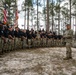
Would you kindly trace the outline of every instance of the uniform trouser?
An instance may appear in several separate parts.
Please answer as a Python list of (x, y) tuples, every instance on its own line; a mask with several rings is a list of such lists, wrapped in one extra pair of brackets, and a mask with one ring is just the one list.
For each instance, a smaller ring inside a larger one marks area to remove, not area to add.
[(16, 38), (15, 36), (14, 45), (14, 49), (18, 49), (22, 48), (22, 43), (21, 38)]
[(46, 47), (46, 38), (43, 38), (43, 47)]
[(0, 38), (0, 52), (3, 53), (4, 46), (4, 42), (3, 39)]
[(2, 39), (0, 37), (0, 53), (2, 50)]
[(4, 38), (6, 39), (6, 44), (3, 40), (2, 52), (7, 52), (8, 50), (8, 45), (9, 47), (8, 42), (8, 38)]
[(37, 41), (37, 47), (40, 47), (40, 39), (35, 40)]
[(10, 39), (8, 39), (8, 49), (9, 51), (14, 49), (14, 40)]
[(51, 47), (53, 45), (52, 40), (53, 39), (48, 39), (48, 47)]
[(22, 44), (22, 48), (26, 48), (27, 46), (26, 39), (23, 39)]
[(28, 39), (28, 46), (30, 49), (32, 41), (31, 39)]
[(71, 47), (71, 43), (66, 43), (66, 57), (68, 58), (72, 57), (72, 52)]
[(18, 50), (19, 45), (18, 47), (19, 42), (18, 44), (18, 38), (15, 38), (14, 46), (16, 50), (17, 48)]

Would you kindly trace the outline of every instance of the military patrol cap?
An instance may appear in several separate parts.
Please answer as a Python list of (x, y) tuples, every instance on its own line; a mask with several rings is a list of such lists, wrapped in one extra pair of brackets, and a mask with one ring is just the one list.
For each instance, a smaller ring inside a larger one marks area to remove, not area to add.
[(66, 26), (72, 26), (70, 24), (66, 24)]

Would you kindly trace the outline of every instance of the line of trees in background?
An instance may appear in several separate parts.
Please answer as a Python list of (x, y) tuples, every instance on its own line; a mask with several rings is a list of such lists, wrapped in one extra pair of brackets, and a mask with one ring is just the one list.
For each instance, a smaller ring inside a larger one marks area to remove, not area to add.
[[(58, 34), (60, 34), (65, 28), (66, 23), (70, 23), (72, 26), (73, 28), (73, 23), (71, 23), (73, 19), (74, 21), (75, 19), (75, 26), (76, 24), (76, 0), (67, 0), (69, 1), (63, 0), (42, 0), (44, 2), (42, 3), (41, 4), (41, 0), (25, 0), (24, 1), (22, 4), (22, 9), (23, 10), (19, 11), (19, 13), (23, 11), (25, 12), (24, 17), (24, 30), (26, 27), (26, 25), (28, 30), (30, 26), (30, 20), (31, 22), (32, 27), (36, 28), (34, 27), (36, 27), (38, 31), (40, 28), (40, 20), (44, 21), (45, 29), (47, 32), (51, 29), (51, 31), (57, 31)], [(6, 4), (7, 8), (6, 8), (8, 12), (8, 17), (7, 15), (8, 21), (11, 25), (12, 24), (14, 23), (15, 17), (15, 13), (17, 6), (17, 1), (19, 0), (1, 0), (2, 2), (0, 5), (0, 10), (1, 12), (4, 6), (4, 2)], [(0, 11), (0, 20), (2, 20), (3, 16), (3, 15)], [(39, 7), (42, 7), (43, 9), (43, 11), (41, 12), (39, 11)], [(75, 32), (76, 30), (76, 25), (75, 27)], [(65, 2), (64, 4), (62, 3)], [(36, 11), (35, 9), (36, 7)], [(76, 32), (75, 33), (76, 35)]]
[[(74, 20), (75, 18), (75, 23), (76, 25), (76, 1), (74, 0), (67, 0), (69, 1), (63, 0), (55, 0), (57, 1), (53, 0), (43, 0), (43, 3), (41, 4), (40, 0), (24, 0), (26, 1), (22, 4), (24, 4), (23, 9), (25, 10), (22, 10), (26, 12), (25, 13), (26, 17), (25, 15), (25, 21), (28, 21), (23, 25), (27, 25), (27, 29), (29, 29), (29, 19), (30, 21), (29, 17), (31, 16), (32, 19), (31, 18), (32, 22), (32, 26), (35, 26), (33, 22), (35, 22), (33, 20), (36, 20), (36, 26), (38, 31), (40, 28), (39, 24), (40, 25), (39, 20), (40, 18), (39, 19), (39, 14), (41, 14), (44, 21), (46, 31), (49, 31), (51, 29), (53, 31), (57, 30), (57, 31), (59, 35), (61, 31), (65, 30), (65, 26), (68, 22), (69, 23), (73, 26), (73, 22), (72, 24), (71, 21), (72, 23), (71, 18), (73, 21), (72, 17), (75, 17)], [(39, 11), (39, 7), (43, 7), (43, 12), (41, 12)], [(37, 14), (36, 12), (34, 7), (37, 7)], [(29, 12), (28, 14), (28, 9), (27, 9), (29, 6)], [(61, 23), (63, 25), (63, 29), (61, 25)], [(65, 3), (62, 5), (62, 4), (64, 1)], [(57, 27), (59, 28), (56, 28)]]

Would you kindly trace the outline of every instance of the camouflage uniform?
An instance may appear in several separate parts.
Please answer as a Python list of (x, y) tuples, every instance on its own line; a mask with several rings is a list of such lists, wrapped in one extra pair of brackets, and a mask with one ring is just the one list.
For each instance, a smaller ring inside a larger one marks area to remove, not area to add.
[(66, 30), (63, 37), (65, 38), (66, 46), (66, 59), (72, 58), (72, 52), (71, 47), (73, 35), (73, 30), (69, 29), (70, 30)]
[(3, 41), (3, 45), (2, 50), (3, 52), (7, 52), (8, 50), (9, 45), (8, 44), (8, 38), (6, 38), (6, 42)]
[(52, 36), (50, 34), (50, 36), (46, 38), (46, 46), (48, 47), (52, 47), (54, 42)]
[(53, 47), (55, 42), (54, 43), (54, 38), (51, 38), (50, 41), (50, 46)]
[(61, 45), (60, 44), (61, 48), (63, 45), (63, 39), (61, 37), (61, 43), (60, 41)]
[(15, 37), (15, 40), (14, 45), (15, 49), (18, 49), (18, 38)]
[(39, 47), (40, 45), (40, 39), (38, 38), (36, 39), (37, 43), (37, 46), (35, 47)]
[(37, 47), (40, 47), (40, 43), (41, 39), (40, 41), (40, 35), (38, 31), (37, 35), (36, 39), (37, 37)]
[(0, 37), (0, 52), (2, 52), (2, 39)]
[(55, 46), (56, 48), (57, 44), (57, 40), (55, 39), (51, 40), (53, 41), (53, 46)]
[(48, 38), (46, 36), (46, 47), (48, 47)]
[(21, 38), (19, 38), (15, 37), (14, 44), (14, 48), (17, 49), (21, 49), (22, 47), (22, 43)]
[(43, 38), (43, 47), (46, 47), (46, 38)]
[(9, 53), (12, 47), (11, 44), (12, 43), (10, 38), (9, 40), (8, 38), (8, 49)]
[(48, 40), (48, 42), (47, 46), (50, 47), (52, 46), (52, 39), (50, 38), (48, 38), (47, 42)]
[(37, 47), (39, 47), (39, 42), (38, 38), (34, 38), (33, 40), (32, 38), (32, 43), (34, 48)]
[(30, 39), (32, 40), (32, 47), (35, 47), (34, 43), (35, 41), (34, 42), (35, 38)]
[(22, 47), (23, 49), (27, 47), (26, 38), (24, 38), (22, 42)]
[(40, 47), (43, 47), (43, 38), (41, 38), (40, 41)]
[(18, 49), (21, 49), (22, 47), (22, 43), (21, 38), (18, 38)]
[(14, 40), (10, 39), (8, 39), (8, 49), (9, 51), (14, 50)]
[(59, 47), (60, 45), (60, 39), (57, 39), (57, 40), (56, 44), (57, 42), (56, 46)]
[(32, 41), (31, 39), (28, 39), (28, 46), (30, 49)]

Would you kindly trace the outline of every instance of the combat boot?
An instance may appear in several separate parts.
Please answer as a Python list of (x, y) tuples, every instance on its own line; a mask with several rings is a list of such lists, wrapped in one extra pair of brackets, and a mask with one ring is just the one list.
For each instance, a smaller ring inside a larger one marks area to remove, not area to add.
[(71, 57), (67, 57), (63, 58), (63, 60), (69, 60), (73, 58)]

